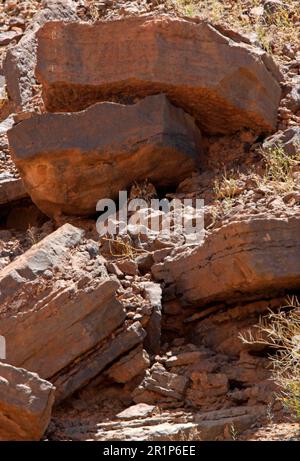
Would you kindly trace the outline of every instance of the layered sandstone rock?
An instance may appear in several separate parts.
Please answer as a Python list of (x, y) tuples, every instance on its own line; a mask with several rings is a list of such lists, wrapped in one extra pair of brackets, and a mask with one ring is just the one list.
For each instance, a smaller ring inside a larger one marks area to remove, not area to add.
[(174, 104), (181, 107), (195, 117), (200, 127), (209, 133), (229, 133), (247, 127), (259, 132), (269, 132), (275, 128), (277, 110), (281, 93), (278, 81), (278, 72), (272, 60), (263, 50), (240, 41), (237, 35), (229, 37), (208, 23), (161, 16), (154, 18), (149, 17), (131, 18), (89, 25), (80, 23), (49, 22), (38, 31), (38, 53), (36, 75), (43, 88), (44, 100), (48, 111), (78, 111), (97, 101), (103, 100), (132, 101), (136, 98), (161, 92), (166, 93)]
[[(3, 269), (0, 275), (0, 330), (6, 341), (7, 361), (15, 366), (20, 366), (37, 373), (43, 378), (49, 378), (68, 365), (78, 357), (102, 341), (123, 323), (126, 315), (122, 304), (115, 299), (115, 293), (119, 285), (117, 281), (109, 278), (100, 257), (92, 259), (87, 251), (75, 251), (84, 234), (81, 230), (66, 224), (26, 252), (19, 258)], [(84, 270), (89, 265), (89, 272)]]
[(155, 278), (173, 286), (175, 293), (180, 296), (183, 303), (201, 306), (214, 302), (222, 302), (226, 304), (231, 304), (235, 301), (245, 298), (257, 298), (275, 293), (282, 294), (299, 287), (300, 275), (299, 245), (300, 219), (298, 215), (284, 219), (269, 218), (264, 216), (241, 221), (234, 221), (222, 227), (211, 233), (200, 247), (182, 252), (166, 258), (164, 262), (154, 265), (152, 271)]
[(14, 367), (8, 364), (0, 363), (0, 441), (9, 441), (40, 440), (44, 433), (50, 421), (51, 411), (54, 401), (54, 395), (55, 389), (53, 385), (42, 379), (36, 373), (31, 373), (24, 369)]
[(201, 149), (201, 135), (192, 118), (181, 110), (172, 106), (164, 95), (157, 95), (146, 98), (134, 105), (126, 106), (113, 103), (99, 103), (84, 111), (77, 113), (36, 115), (16, 125), (8, 133), (13, 158), (20, 171), (29, 194), (40, 209), (50, 216), (61, 214), (80, 215), (95, 213), (97, 201), (102, 198), (118, 198), (118, 193), (131, 185), (133, 181), (148, 178), (155, 184), (164, 187), (176, 185), (196, 168)]

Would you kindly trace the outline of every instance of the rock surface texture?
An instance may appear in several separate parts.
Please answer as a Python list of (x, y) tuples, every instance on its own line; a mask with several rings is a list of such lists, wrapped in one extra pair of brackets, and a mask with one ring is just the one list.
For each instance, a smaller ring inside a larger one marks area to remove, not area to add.
[(164, 262), (153, 266), (152, 271), (155, 278), (175, 287), (176, 293), (184, 303), (191, 304), (204, 305), (214, 302), (232, 303), (237, 299), (244, 297), (259, 297), (262, 293), (275, 292), (280, 294), (299, 287), (300, 275), (299, 245), (300, 223), (300, 217), (296, 216), (286, 220), (262, 217), (228, 224), (213, 232), (201, 247), (173, 256), (167, 257)]
[(25, 441), (40, 440), (44, 433), (49, 423), (51, 416), (51, 412), (54, 401), (54, 397), (55, 389), (53, 385), (42, 379), (35, 373), (31, 373), (21, 368), (17, 368), (0, 362), (0, 441)]
[(54, 114), (41, 114), (19, 123), (8, 132), (12, 155), (24, 180), (26, 187), (34, 202), (49, 216), (60, 214), (77, 215), (92, 214), (96, 212), (97, 201), (103, 198), (117, 199), (119, 192), (127, 189), (134, 180), (150, 178), (153, 183), (163, 187), (175, 185), (196, 169), (201, 151), (201, 135), (192, 118), (180, 109), (172, 106), (164, 95), (157, 95), (146, 98), (134, 105), (127, 106), (113, 103), (99, 103), (79, 113)]
[[(25, 253), (22, 257), (7, 266), (1, 273), (1, 293), (0, 330), (6, 341), (8, 363), (26, 368), (31, 371), (36, 372), (43, 378), (49, 378), (101, 341), (123, 322), (125, 316), (124, 307), (113, 297), (119, 283), (106, 277), (104, 266), (99, 265), (93, 279), (86, 277), (80, 269), (80, 260), (84, 264), (84, 254), (79, 254), (75, 261), (70, 260), (70, 251), (74, 250), (81, 240), (83, 232), (73, 226), (65, 225)], [(63, 272), (72, 271), (72, 263), (75, 272), (72, 279), (65, 278)]]
[(42, 85), (45, 104), (48, 111), (78, 111), (99, 100), (129, 100), (161, 92), (166, 93), (174, 104), (181, 107), (195, 117), (200, 127), (210, 133), (229, 133), (247, 127), (259, 132), (268, 132), (274, 130), (276, 123), (276, 113), (281, 93), (277, 77), (276, 67), (274, 63), (263, 50), (233, 39), (221, 33), (208, 23), (167, 17), (151, 18), (130, 18), (119, 21), (103, 22), (90, 25), (76, 23), (50, 22), (38, 31), (38, 41), (36, 77)]
[[(291, 422), (296, 395), (292, 395), (292, 406), (280, 398), (282, 388), (271, 365), (282, 366), (282, 354), (270, 363), (270, 345), (256, 324), (267, 325), (275, 316), (280, 326), (280, 346), (290, 344), (293, 368), (283, 365), (290, 376), (288, 392), (299, 373), (295, 372), (299, 330), (293, 319), (282, 326), (277, 319), (296, 318), (299, 308), (300, 266), (300, 39), (295, 32), (300, 26), (300, 12), (298, 0), (251, 1), (209, 2), (149, 0), (10, 0), (0, 3), (0, 440), (94, 440), (98, 441), (133, 440), (191, 441), (196, 440), (251, 440)], [(97, 203), (101, 199), (114, 199), (117, 214), (110, 214)], [(118, 204), (119, 192), (127, 190), (127, 201)], [(135, 213), (132, 199), (144, 200)], [(291, 337), (283, 342), (281, 336), (291, 330)], [(103, 220), (109, 231), (101, 234)], [(290, 429), (285, 438), (295, 438)]]

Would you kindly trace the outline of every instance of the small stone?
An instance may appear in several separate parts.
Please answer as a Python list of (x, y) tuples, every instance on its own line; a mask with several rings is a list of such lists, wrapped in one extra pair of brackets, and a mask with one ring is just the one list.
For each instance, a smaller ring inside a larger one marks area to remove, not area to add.
[(17, 40), (21, 38), (22, 34), (22, 31), (21, 33), (17, 31), (11, 30), (9, 31), (8, 31), (0, 33), (0, 46), (4, 46), (9, 44), (10, 43), (14, 40)]
[(43, 274), (46, 279), (52, 279), (53, 277), (53, 275), (52, 271), (48, 270), (44, 271), (44, 274)]
[(136, 262), (128, 259), (125, 260), (119, 261), (118, 261), (115, 263), (119, 270), (123, 273), (128, 275), (133, 276), (138, 274), (138, 266)]
[(119, 419), (125, 419), (127, 420), (141, 418), (148, 416), (154, 412), (155, 406), (153, 405), (149, 405), (144, 403), (140, 403), (130, 407), (115, 416)]
[(170, 357), (165, 363), (167, 367), (182, 366), (183, 366), (195, 363), (201, 360), (205, 354), (202, 353), (204, 352), (196, 351), (194, 352), (188, 352), (184, 353), (174, 356)]

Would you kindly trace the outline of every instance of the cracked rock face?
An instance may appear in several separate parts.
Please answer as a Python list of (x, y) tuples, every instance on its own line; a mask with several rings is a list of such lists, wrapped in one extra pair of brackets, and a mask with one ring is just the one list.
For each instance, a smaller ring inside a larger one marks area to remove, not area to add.
[(36, 205), (51, 217), (59, 214), (80, 215), (95, 213), (97, 200), (104, 198), (118, 198), (119, 191), (125, 190), (136, 179), (149, 179), (162, 187), (175, 185), (193, 171), (197, 166), (201, 151), (201, 135), (192, 118), (186, 113), (170, 104), (165, 95), (157, 95), (146, 98), (135, 105), (126, 106), (113, 103), (99, 103), (82, 112), (76, 113), (37, 115), (18, 124), (8, 133), (12, 154), (23, 178), (27, 189)]
[(208, 23), (161, 16), (157, 18), (146, 17), (138, 18), (129, 18), (117, 21), (101, 22), (91, 25), (77, 23), (49, 22), (38, 31), (38, 43), (36, 77), (42, 85), (44, 101), (48, 111), (78, 111), (97, 101), (110, 100), (132, 101), (150, 94), (166, 93), (172, 102), (194, 116), (201, 129), (212, 134), (224, 134), (248, 127), (259, 133), (273, 131), (276, 125), (276, 114), (281, 93), (278, 81), (278, 72), (274, 63), (263, 50), (228, 37)]

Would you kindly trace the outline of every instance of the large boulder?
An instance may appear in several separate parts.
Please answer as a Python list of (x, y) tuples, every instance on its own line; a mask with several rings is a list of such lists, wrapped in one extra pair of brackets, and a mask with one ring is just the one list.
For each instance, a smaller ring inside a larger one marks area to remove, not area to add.
[(20, 171), (26, 187), (33, 200), (40, 209), (50, 216), (62, 214), (81, 215), (95, 213), (97, 201), (102, 198), (117, 198), (119, 191), (125, 190), (135, 180), (149, 179), (156, 185), (163, 187), (175, 185), (195, 169), (201, 149), (201, 135), (192, 118), (182, 110), (171, 105), (165, 95), (154, 95), (146, 98), (136, 104), (127, 106), (113, 103), (99, 103), (79, 113), (54, 114), (43, 114), (34, 116), (15, 125), (8, 133), (13, 158)]
[(156, 264), (151, 268), (155, 278), (170, 285), (181, 299), (183, 303), (202, 306), (212, 303), (221, 303), (230, 304), (243, 298), (267, 297), (271, 294), (283, 294), (291, 290), (299, 288), (300, 276), (300, 243), (299, 239), (300, 231), (300, 217), (297, 215), (288, 219), (272, 218), (265, 216), (239, 221), (234, 221), (218, 229), (207, 237), (202, 246), (169, 256), (161, 263)]
[(41, 439), (50, 421), (51, 411), (54, 401), (54, 397), (55, 387), (50, 383), (42, 379), (36, 373), (31, 373), (24, 369), (14, 367), (8, 364), (0, 363), (0, 441), (37, 441)]
[(209, 133), (232, 133), (247, 126), (258, 132), (273, 131), (276, 125), (277, 110), (281, 94), (278, 78), (278, 71), (272, 59), (261, 49), (240, 41), (238, 35), (223, 33), (207, 22), (161, 16), (155, 18), (145, 16), (91, 24), (78, 23), (48, 22), (38, 32), (38, 48), (36, 75), (43, 88), (44, 101), (48, 111), (79, 111), (96, 101), (111, 100), (129, 102), (138, 97), (165, 92), (174, 104), (181, 107), (195, 117), (200, 127)]

